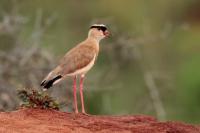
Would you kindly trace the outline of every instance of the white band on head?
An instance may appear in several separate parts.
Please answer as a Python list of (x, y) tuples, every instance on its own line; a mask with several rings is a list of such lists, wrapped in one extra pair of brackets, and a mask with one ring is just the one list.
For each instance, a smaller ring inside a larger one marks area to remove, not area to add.
[(106, 25), (102, 24), (94, 24), (91, 26), (97, 26), (106, 27)]

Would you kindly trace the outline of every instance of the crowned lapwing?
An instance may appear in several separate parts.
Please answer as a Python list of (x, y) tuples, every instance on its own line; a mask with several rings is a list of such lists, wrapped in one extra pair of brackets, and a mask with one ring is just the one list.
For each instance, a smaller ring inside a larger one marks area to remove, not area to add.
[(85, 113), (84, 103), (83, 92), (83, 81), (86, 73), (91, 69), (94, 64), (99, 52), (99, 41), (106, 37), (110, 34), (105, 25), (101, 24), (95, 24), (91, 26), (89, 31), (88, 36), (85, 40), (67, 52), (60, 62), (59, 65), (48, 74), (41, 83), (41, 86), (43, 86), (45, 90), (49, 88), (62, 80), (66, 77), (68, 76), (73, 77), (73, 85), (74, 103), (75, 113), (78, 113), (77, 101), (76, 92), (76, 83), (77, 77), (80, 77), (80, 94), (82, 109), (82, 113)]

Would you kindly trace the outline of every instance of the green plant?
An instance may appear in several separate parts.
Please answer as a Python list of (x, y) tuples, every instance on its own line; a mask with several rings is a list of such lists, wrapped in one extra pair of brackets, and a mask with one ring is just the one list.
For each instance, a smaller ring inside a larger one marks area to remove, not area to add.
[(20, 89), (22, 90), (18, 90), (18, 95), (20, 99), (22, 102), (21, 106), (23, 107), (36, 108), (36, 107), (44, 109), (52, 109), (59, 110), (59, 106), (58, 101), (57, 103), (54, 99), (44, 92), (39, 91), (34, 89)]

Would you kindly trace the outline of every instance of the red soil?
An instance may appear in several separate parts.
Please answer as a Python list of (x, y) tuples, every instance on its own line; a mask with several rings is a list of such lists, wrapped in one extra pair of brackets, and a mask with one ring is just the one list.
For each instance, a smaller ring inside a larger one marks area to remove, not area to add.
[(22, 109), (17, 111), (11, 112), (4, 112), (0, 113), (0, 133), (73, 133), (94, 133), (92, 132), (99, 133), (111, 133), (109, 132), (118, 133), (200, 133), (200, 127), (192, 125), (182, 123), (178, 122), (158, 122), (155, 118), (148, 116), (139, 115), (135, 116), (101, 116), (85, 115), (81, 114), (75, 115), (75, 114), (56, 111), (52, 110), (30, 109)]

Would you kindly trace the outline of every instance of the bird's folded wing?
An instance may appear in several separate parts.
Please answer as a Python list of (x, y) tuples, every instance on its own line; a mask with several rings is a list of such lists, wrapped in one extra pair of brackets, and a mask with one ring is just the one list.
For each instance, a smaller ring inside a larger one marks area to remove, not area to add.
[(60, 62), (59, 69), (60, 67), (59, 73), (64, 76), (65, 75), (72, 73), (87, 66), (94, 58), (96, 55), (95, 49), (93, 47), (86, 45), (79, 45), (79, 46), (69, 51), (63, 58)]

